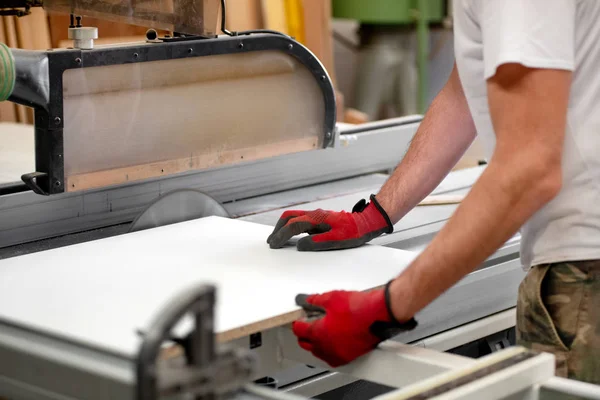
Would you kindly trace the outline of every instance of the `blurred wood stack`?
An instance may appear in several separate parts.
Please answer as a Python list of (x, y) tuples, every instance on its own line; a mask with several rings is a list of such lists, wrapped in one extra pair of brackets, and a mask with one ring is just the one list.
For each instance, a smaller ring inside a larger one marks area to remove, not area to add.
[[(308, 47), (321, 61), (329, 73), (335, 85), (331, 28), (331, 3), (327, 0), (227, 0), (227, 29), (238, 31), (265, 28), (279, 31), (289, 34)], [(27, 49), (41, 49), (67, 47), (72, 44), (67, 37), (67, 30), (69, 19), (68, 15), (48, 14), (43, 9), (32, 9), (32, 14), (24, 18), (8, 17), (0, 17), (0, 41), (11, 47)], [(119, 43), (144, 40), (146, 28), (85, 17), (84, 25), (98, 27), (100, 39), (96, 40), (96, 44)], [(0, 121), (7, 121), (33, 123), (33, 114), (30, 109), (4, 101), (0, 106)], [(361, 122), (365, 117), (354, 111), (345, 111), (342, 93), (337, 92), (338, 108), (338, 119), (353, 123)]]

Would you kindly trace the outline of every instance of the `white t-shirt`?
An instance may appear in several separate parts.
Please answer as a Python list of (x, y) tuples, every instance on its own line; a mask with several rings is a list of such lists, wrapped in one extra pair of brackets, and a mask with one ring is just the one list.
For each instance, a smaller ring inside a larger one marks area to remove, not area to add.
[(558, 196), (536, 213), (522, 228), (521, 256), (524, 267), (552, 262), (600, 259), (600, 0), (454, 0), (455, 54), (459, 74), (478, 133), (490, 158), (494, 150), (495, 138), (488, 107), (486, 81), (495, 74), (497, 67), (505, 63), (519, 63), (527, 67), (561, 69), (574, 71), (569, 101), (562, 167), (563, 175), (563, 186)]

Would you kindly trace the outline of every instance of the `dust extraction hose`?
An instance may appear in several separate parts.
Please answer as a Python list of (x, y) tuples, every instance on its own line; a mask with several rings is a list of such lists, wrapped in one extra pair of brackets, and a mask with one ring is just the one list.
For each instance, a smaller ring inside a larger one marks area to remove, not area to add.
[(34, 51), (8, 48), (5, 44), (0, 43), (0, 101), (8, 100), (12, 102), (34, 108), (38, 108), (47, 109), (49, 100), (49, 91), (50, 93), (48, 70), (48, 59), (47, 52), (43, 51)]
[(11, 95), (13, 91), (15, 85), (15, 81), (16, 73), (14, 59), (11, 51), (4, 43), (0, 43), (0, 101), (4, 101), (8, 99)]

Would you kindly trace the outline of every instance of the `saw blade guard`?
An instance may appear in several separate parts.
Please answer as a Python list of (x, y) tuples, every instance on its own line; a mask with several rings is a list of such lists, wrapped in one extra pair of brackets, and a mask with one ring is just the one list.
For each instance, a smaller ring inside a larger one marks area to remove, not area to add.
[(46, 195), (95, 189), (252, 162), (283, 155), (326, 148), (335, 143), (335, 96), (331, 80), (319, 60), (305, 47), (285, 35), (262, 33), (203, 39), (153, 41), (96, 46), (92, 49), (59, 49), (48, 51), (28, 51), (1, 47), (3, 57), (11, 63), (0, 72), (7, 100), (35, 108), (35, 149), (36, 171), (23, 174), (22, 179), (36, 193)]
[(64, 147), (64, 170), (68, 191), (81, 190), (186, 171), (211, 168), (295, 152), (318, 149), (323, 143), (324, 100), (318, 85), (309, 71), (292, 58), (276, 51), (245, 53), (67, 70), (63, 75)]

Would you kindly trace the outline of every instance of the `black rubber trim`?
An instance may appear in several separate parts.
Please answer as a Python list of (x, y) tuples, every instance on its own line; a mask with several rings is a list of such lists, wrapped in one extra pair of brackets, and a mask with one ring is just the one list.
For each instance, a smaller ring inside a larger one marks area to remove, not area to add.
[(401, 326), (406, 330), (412, 330), (417, 327), (418, 323), (413, 317), (408, 321), (404, 323), (399, 322), (394, 316), (392, 311), (391, 300), (390, 287), (393, 280), (390, 280), (386, 285), (384, 291), (385, 301), (387, 310), (391, 320), (397, 324)]
[(364, 211), (364, 210), (368, 204), (365, 199), (361, 199), (361, 200), (357, 202), (354, 206), (352, 210), (352, 213), (359, 213)]
[(390, 280), (385, 286), (384, 291), (384, 295), (386, 307), (389, 316), (391, 321), (398, 323), (400, 322), (395, 318), (395, 317), (392, 311), (391, 300), (390, 287), (393, 281), (394, 280)]
[(391, 321), (395, 322), (394, 323), (403, 327), (407, 330), (411, 330), (415, 328), (418, 324), (416, 320), (412, 318), (408, 321), (404, 323), (399, 322), (395, 317), (392, 311), (391, 300), (390, 287), (393, 281), (394, 280), (390, 280), (385, 286), (384, 291), (385, 302), (388, 313)]
[(392, 313), (391, 304), (391, 298), (389, 288), (393, 281), (389, 281), (385, 286), (384, 291), (385, 303), (390, 321), (376, 321), (371, 324), (370, 329), (370, 333), (384, 341), (394, 337), (403, 332), (410, 331), (416, 328), (418, 324), (416, 320), (412, 318), (406, 322), (402, 323), (398, 321)]
[(388, 231), (384, 232), (388, 234), (393, 233), (394, 227), (392, 223), (391, 220), (386, 212), (377, 200), (375, 195), (373, 193), (370, 197), (370, 199), (384, 218), (385, 219), (388, 226)]

